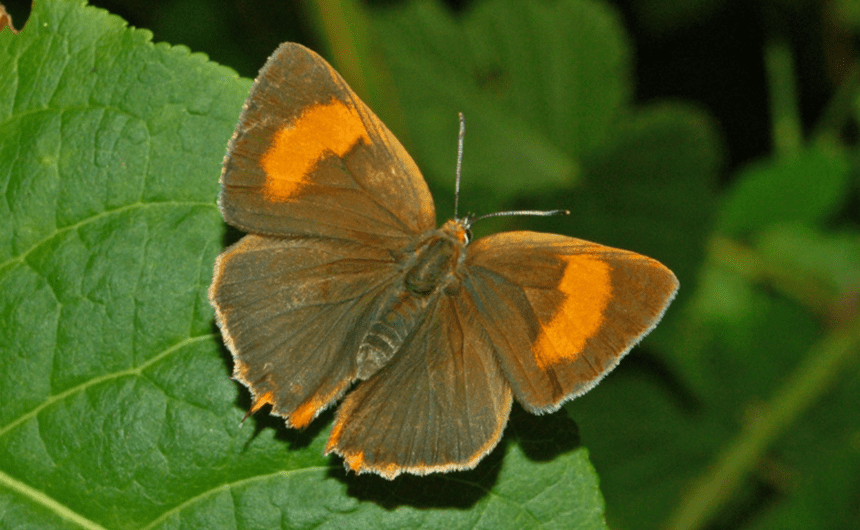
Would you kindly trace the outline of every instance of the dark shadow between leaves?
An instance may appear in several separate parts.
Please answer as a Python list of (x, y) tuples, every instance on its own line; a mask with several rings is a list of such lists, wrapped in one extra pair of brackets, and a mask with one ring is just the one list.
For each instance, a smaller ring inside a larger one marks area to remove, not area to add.
[(672, 369), (662, 359), (643, 348), (639, 348), (636, 355), (627, 356), (619, 367), (619, 371), (623, 370), (632, 373), (636, 373), (635, 377), (651, 380), (654, 384), (664, 388), (671, 399), (674, 406), (680, 411), (688, 415), (694, 415), (702, 410), (702, 402), (698, 397)]
[(705, 526), (706, 530), (727, 530), (751, 526), (758, 520), (775, 507), (784, 497), (782, 492), (772, 484), (759, 480), (752, 480), (744, 486), (742, 494), (738, 495), (723, 507), (714, 519)]
[[(409, 506), (417, 508), (449, 508), (466, 510), (471, 508), (495, 487), (509, 444), (518, 443), (528, 459), (538, 462), (548, 462), (579, 447), (580, 443), (577, 427), (564, 410), (544, 416), (533, 416), (515, 404), (505, 433), (499, 445), (472, 470), (422, 476), (403, 474), (392, 480), (388, 480), (373, 474), (358, 475), (347, 471), (340, 465), (333, 466), (328, 475), (346, 483), (348, 494), (362, 501), (373, 502), (387, 510), (393, 510), (401, 506)], [(342, 462), (336, 457), (337, 464)]]

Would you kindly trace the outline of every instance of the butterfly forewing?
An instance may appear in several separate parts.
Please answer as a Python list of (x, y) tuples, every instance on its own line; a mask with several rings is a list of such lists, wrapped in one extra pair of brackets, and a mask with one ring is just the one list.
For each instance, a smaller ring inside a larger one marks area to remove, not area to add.
[(263, 68), (254, 84), (229, 147), (221, 180), (222, 188), (219, 204), (226, 221), (248, 232), (277, 235), (312, 235), (346, 238), (372, 244), (395, 247), (403, 246), (404, 240), (434, 227), (435, 217), (432, 198), (417, 166), (396, 138), (353, 92), (334, 69), (315, 53), (297, 44), (287, 43), (280, 46)]
[(471, 468), (498, 443), (509, 415), (512, 398), (510, 390), (486, 336), (468, 326), (477, 317), (475, 306), (466, 298), (440, 295), (430, 307), (420, 327), (410, 337), (389, 365), (348, 394), (339, 408), (327, 449), (343, 456), (348, 467), (357, 472), (371, 471), (390, 478), (404, 472), (420, 474)]

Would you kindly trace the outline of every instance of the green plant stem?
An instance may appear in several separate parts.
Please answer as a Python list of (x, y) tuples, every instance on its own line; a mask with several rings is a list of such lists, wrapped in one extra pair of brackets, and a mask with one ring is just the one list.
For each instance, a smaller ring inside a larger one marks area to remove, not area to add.
[(811, 136), (814, 142), (827, 141), (835, 144), (845, 127), (855, 119), (856, 111), (855, 107), (856, 95), (860, 90), (860, 74), (856, 65), (851, 67), (827, 104), (816, 124)]
[(799, 113), (792, 55), (790, 48), (784, 41), (777, 40), (768, 42), (764, 49), (764, 59), (769, 85), (770, 107), (773, 146), (775, 155), (779, 157), (791, 156), (801, 150), (803, 142), (801, 122)]
[(349, 81), (352, 88), (363, 98), (368, 98), (372, 88), (367, 86), (368, 80), (367, 72), (373, 70), (368, 63), (370, 45), (369, 30), (361, 5), (354, 0), (305, 0), (304, 4), (318, 35), (321, 39), (326, 53), (340, 74)]
[(354, 0), (304, 0), (303, 4), (316, 31), (322, 42), (324, 54), (331, 59), (332, 64), (364, 102), (368, 104), (379, 117), (398, 137), (400, 141), (408, 145), (407, 133), (408, 129), (403, 119), (404, 114), (399, 108), (398, 97), (379, 47), (375, 45), (373, 30), (367, 10), (361, 1)]
[(780, 389), (763, 410), (759, 419), (746, 425), (737, 437), (717, 459), (713, 466), (695, 483), (684, 500), (669, 520), (667, 528), (674, 530), (690, 530), (704, 527), (738, 488), (747, 475), (753, 470), (767, 449), (821, 397), (835, 382), (838, 376), (860, 351), (860, 317), (855, 317), (847, 326), (833, 331), (812, 347), (806, 359), (785, 382)]
[(824, 281), (807, 273), (766, 260), (754, 250), (726, 237), (716, 237), (711, 240), (709, 254), (711, 260), (746, 278), (750, 282), (764, 283), (786, 296), (812, 310), (819, 315), (827, 315), (832, 308), (832, 302), (839, 293), (828, 287)]

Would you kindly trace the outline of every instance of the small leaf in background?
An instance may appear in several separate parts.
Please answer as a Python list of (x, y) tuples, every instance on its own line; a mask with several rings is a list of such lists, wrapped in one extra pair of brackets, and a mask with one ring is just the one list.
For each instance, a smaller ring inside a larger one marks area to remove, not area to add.
[(827, 283), (834, 289), (841, 291), (860, 290), (860, 235), (854, 232), (831, 233), (821, 231), (807, 225), (775, 225), (771, 229), (762, 232), (757, 241), (757, 246), (762, 255), (772, 261), (796, 270), (797, 274), (807, 274)]
[(789, 157), (757, 163), (747, 168), (738, 175), (738, 181), (727, 196), (717, 225), (721, 231), (732, 234), (738, 234), (780, 223), (793, 222), (814, 224), (835, 213), (844, 202), (849, 183), (849, 163), (838, 150), (816, 145)]
[(836, 14), (833, 18), (836, 22), (849, 27), (855, 30), (860, 29), (860, 3), (856, 0), (836, 0), (833, 4), (833, 8)]

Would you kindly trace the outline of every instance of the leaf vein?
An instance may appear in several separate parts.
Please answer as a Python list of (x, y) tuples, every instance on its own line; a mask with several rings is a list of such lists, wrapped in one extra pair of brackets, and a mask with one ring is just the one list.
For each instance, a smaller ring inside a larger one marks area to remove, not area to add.
[(144, 370), (160, 361), (169, 355), (194, 342), (214, 338), (212, 333), (188, 338), (166, 349), (145, 362), (135, 367), (102, 375), (91, 379), (57, 394), (49, 396), (42, 402), (32, 409), (6, 425), (0, 428), (0, 439), (17, 426), (36, 416), (47, 407), (68, 397), (81, 392), (99, 383), (131, 375), (141, 376)]
[(14, 265), (25, 261), (32, 252), (61, 235), (80, 228), (112, 215), (118, 215), (130, 211), (152, 207), (201, 206), (217, 207), (214, 202), (174, 201), (159, 201), (157, 202), (144, 203), (138, 202), (102, 212), (98, 214), (81, 220), (75, 223), (59, 229), (35, 243), (28, 249), (21, 252), (17, 255), (8, 259), (4, 262), (0, 264), (0, 275), (5, 274), (8, 268)]

